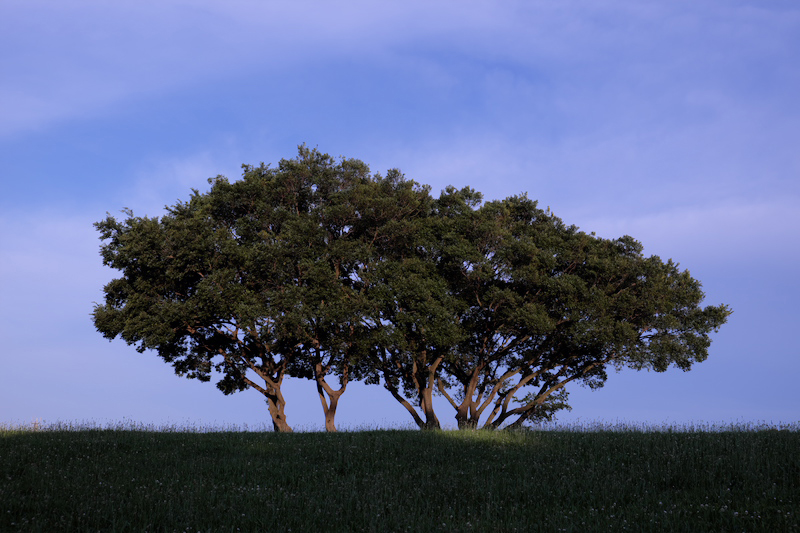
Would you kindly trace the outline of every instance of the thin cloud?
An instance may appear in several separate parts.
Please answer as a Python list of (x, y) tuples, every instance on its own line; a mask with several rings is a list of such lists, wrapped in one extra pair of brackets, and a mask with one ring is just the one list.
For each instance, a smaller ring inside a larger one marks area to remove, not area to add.
[(227, 175), (232, 179), (238, 179), (238, 174), (229, 175), (237, 169), (230, 156), (223, 158), (220, 154), (223, 150), (203, 151), (181, 157), (169, 157), (143, 162), (132, 176), (131, 185), (122, 189), (118, 196), (118, 200), (125, 203), (117, 208), (130, 208), (137, 216), (160, 216), (164, 214), (164, 207), (174, 205), (179, 201), (188, 201), (192, 188), (203, 192), (209, 188), (208, 179), (221, 175)]
[[(14, 52), (3, 59), (3, 70), (9, 73), (0, 86), (7, 103), (0, 114), (0, 136), (42, 128), (55, 121), (104, 114), (126, 100), (150, 97), (187, 86), (229, 79), (231, 83), (243, 83), (259, 72), (277, 72), (302, 65), (308, 70), (330, 61), (378, 65), (386, 61), (412, 61), (416, 56), (437, 57), (441, 67), (465, 61), (486, 68), (532, 69), (533, 74), (548, 77), (567, 98), (550, 104), (570, 108), (587, 88), (628, 98), (624, 89), (658, 91), (659, 85), (685, 77), (719, 76), (722, 68), (736, 74), (736, 64), (750, 65), (768, 56), (773, 60), (792, 60), (783, 43), (796, 28), (800, 11), (702, 3), (668, 6), (657, 3), (606, 2), (589, 5), (578, 2), (512, 2), (492, 5), (484, 2), (409, 2), (385, 5), (372, 2), (323, 3), (319, 2), (190, 2), (175, 0), (153, 6), (127, 1), (114, 2), (78, 1), (62, 5), (35, 1), (7, 3), (0, 45)], [(610, 86), (584, 81), (602, 78), (613, 81)]]
[(575, 212), (570, 213), (573, 221), (586, 231), (594, 231), (601, 237), (614, 238), (624, 235), (631, 235), (644, 244), (646, 255), (658, 255), (665, 259), (672, 258), (681, 263), (692, 263), (728, 269), (735, 265), (740, 268), (745, 265), (772, 262), (776, 264), (795, 264), (800, 258), (800, 252), (785, 243), (800, 242), (800, 216), (792, 199), (774, 198), (770, 201), (710, 204), (706, 206), (680, 207), (634, 217), (618, 216), (594, 217)]

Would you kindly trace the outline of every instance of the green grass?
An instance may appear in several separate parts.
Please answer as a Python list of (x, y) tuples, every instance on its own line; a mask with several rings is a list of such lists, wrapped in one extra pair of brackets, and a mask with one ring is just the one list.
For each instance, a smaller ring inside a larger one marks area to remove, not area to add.
[(800, 531), (800, 432), (796, 425), (783, 429), (711, 428), (575, 428), (517, 432), (429, 432), (390, 430), (343, 432), (338, 434), (223, 431), (138, 428), (70, 428), (58, 425), (41, 429), (0, 427), (0, 531), (593, 531)]

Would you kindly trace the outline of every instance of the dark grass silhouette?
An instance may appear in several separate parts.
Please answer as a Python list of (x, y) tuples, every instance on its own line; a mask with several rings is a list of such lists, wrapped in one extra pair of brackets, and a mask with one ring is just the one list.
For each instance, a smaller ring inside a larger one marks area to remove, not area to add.
[(0, 429), (0, 530), (5, 531), (684, 531), (796, 531), (800, 522), (800, 435), (798, 426), (768, 429), (737, 426), (701, 428), (599, 426), (510, 432), (369, 430), (348, 432), (286, 434), (190, 428), (92, 428), (38, 427)]

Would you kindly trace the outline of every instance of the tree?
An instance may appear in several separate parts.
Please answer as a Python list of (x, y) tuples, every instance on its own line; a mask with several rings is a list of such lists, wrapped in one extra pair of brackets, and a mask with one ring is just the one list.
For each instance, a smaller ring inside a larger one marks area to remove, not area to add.
[[(369, 177), (367, 166), (350, 159), (348, 166), (360, 169), (358, 181), (343, 179), (343, 175), (335, 174), (315, 185), (316, 205), (313, 226), (322, 230), (315, 261), (316, 267), (324, 270), (311, 272), (306, 283), (298, 284), (296, 300), (303, 312), (296, 315), (293, 335), (301, 352), (290, 364), (290, 376), (314, 379), (326, 418), (326, 430), (335, 431), (334, 419), (338, 400), (350, 379), (362, 377), (371, 370), (368, 354), (373, 352), (384, 329), (370, 289), (370, 281), (386, 261), (379, 253), (404, 233), (398, 230), (422, 214), (429, 197), (427, 189), (407, 180), (397, 170), (390, 170), (384, 178), (379, 173)], [(332, 373), (339, 377), (340, 389), (334, 390), (324, 379)]]
[[(129, 210), (123, 222), (110, 216), (95, 225), (106, 243), (100, 248), (104, 264), (121, 271), (123, 275), (105, 286), (105, 304), (95, 306), (93, 317), (96, 328), (110, 339), (119, 336), (141, 352), (152, 348), (181, 375), (208, 382), (214, 369), (222, 375), (216, 385), (225, 395), (251, 387), (265, 396), (275, 431), (292, 431), (285, 418), (285, 399), (280, 389), (285, 376), (293, 372), (301, 374), (313, 368), (329, 429), (335, 429), (333, 419), (338, 399), (347, 385), (347, 357), (357, 349), (359, 311), (356, 285), (348, 281), (358, 263), (357, 250), (345, 243), (352, 228), (350, 200), (342, 200), (373, 181), (365, 164), (355, 160), (344, 160), (337, 164), (328, 156), (301, 146), (296, 160), (282, 160), (277, 168), (244, 166), (243, 179), (233, 184), (221, 176), (209, 181), (212, 189), (203, 195), (195, 190), (189, 202), (175, 204), (162, 218), (135, 217)], [(324, 380), (335, 365), (341, 372), (340, 390), (333, 390)]]
[(522, 195), (487, 204), (476, 210), (467, 209), (469, 198), (462, 200), (451, 190), (451, 202), (460, 205), (460, 238), (452, 238), (441, 263), (449, 284), (449, 293), (462, 299), (464, 311), (458, 316), (463, 338), (436, 378), (438, 389), (454, 407), (459, 428), (478, 427), (481, 416), (489, 410), (482, 427), (494, 429), (511, 420), (509, 427), (517, 427), (528, 420), (550, 419), (558, 409), (568, 408), (566, 385), (574, 381), (596, 388), (604, 385), (609, 367), (646, 368), (661, 372), (673, 365), (684, 370), (707, 358), (711, 332), (719, 329), (731, 312), (725, 305), (700, 308), (704, 296), (700, 283), (672, 262), (643, 256), (641, 244), (627, 236), (612, 241), (579, 232)]
[(466, 305), (452, 289), (446, 277), (450, 274), (443, 265), (447, 243), (460, 239), (461, 227), (454, 225), (453, 220), (464, 221), (450, 212), (453, 208), (452, 196), (458, 196), (467, 211), (480, 201), (480, 195), (468, 188), (458, 191), (450, 187), (436, 200), (423, 195), (413, 216), (407, 216), (385, 229), (386, 238), (375, 243), (372, 255), (374, 262), (367, 275), (366, 294), (376, 314), (374, 341), (375, 345), (370, 358), (362, 360), (362, 368), (367, 367), (367, 383), (382, 383), (397, 401), (401, 403), (421, 429), (439, 429), (440, 425), (433, 403), (441, 370), (456, 354), (455, 348), (465, 335), (458, 319)]
[[(300, 146), (296, 160), (281, 160), (277, 168), (244, 165), (243, 179), (232, 183), (222, 176), (209, 180), (212, 189), (202, 194), (194, 190), (190, 200), (168, 208), (161, 218), (136, 217), (128, 210), (122, 222), (111, 216), (95, 224), (105, 244), (100, 248), (104, 264), (123, 273), (104, 287), (105, 302), (94, 307), (93, 318), (96, 327), (107, 339), (121, 338), (141, 351), (154, 350), (181, 375), (207, 382), (218, 371), (217, 387), (226, 394), (253, 388), (265, 396), (275, 431), (292, 431), (285, 418), (285, 399), (280, 388), (286, 375), (315, 380), (328, 431), (335, 431), (336, 407), (352, 376), (358, 376), (380, 330), (372, 302), (366, 297), (366, 270), (376, 268), (375, 250), (399, 234), (396, 229), (415, 217), (429, 197), (427, 189), (405, 179), (398, 171), (371, 175), (365, 163), (352, 159), (335, 160), (326, 154)], [(338, 389), (325, 380), (328, 376), (338, 376)]]
[[(608, 369), (625, 367), (663, 371), (672, 366), (687, 370), (707, 357), (711, 333), (724, 324), (731, 311), (725, 305), (700, 307), (704, 297), (700, 283), (672, 262), (642, 255), (643, 247), (632, 238), (602, 239), (567, 225), (523, 195), (484, 203), (478, 191), (448, 187), (434, 200), (427, 187), (406, 179), (398, 170), (372, 175), (361, 160), (334, 158), (301, 145), (296, 159), (280, 161), (277, 168), (245, 165), (242, 179), (232, 183), (220, 176), (209, 181), (211, 190), (170, 207), (162, 218), (135, 217), (129, 210), (122, 222), (110, 216), (96, 224), (102, 240), (103, 263), (123, 273), (104, 287), (105, 303), (94, 306), (94, 326), (108, 339), (121, 338), (141, 352), (152, 349), (182, 376), (207, 381), (218, 375), (217, 387), (226, 394), (252, 388), (264, 396), (276, 431), (289, 431), (281, 388), (285, 376), (314, 379), (328, 431), (334, 431), (338, 402), (353, 378), (382, 384), (424, 430), (441, 427), (433, 403), (434, 394), (442, 394), (454, 409), (459, 428), (517, 427), (527, 421), (547, 419), (568, 406), (566, 385), (575, 382), (598, 388), (605, 383)], [(338, 389), (327, 380), (338, 377)]]

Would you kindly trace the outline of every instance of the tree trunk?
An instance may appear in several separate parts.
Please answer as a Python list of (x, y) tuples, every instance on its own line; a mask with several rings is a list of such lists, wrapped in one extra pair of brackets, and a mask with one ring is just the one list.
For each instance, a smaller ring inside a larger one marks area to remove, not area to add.
[(480, 417), (486, 405), (488, 405), (488, 398), (481, 408), (481, 402), (485, 400), (483, 390), (476, 396), (480, 377), (480, 373), (485, 369), (486, 363), (480, 363), (470, 372), (468, 382), (461, 379), (459, 381), (463, 386), (463, 398), (460, 404), (456, 404), (451, 399), (451, 403), (456, 409), (456, 413), (455, 417), (458, 425), (459, 430), (473, 430), (478, 428)]
[(477, 426), (477, 422), (471, 414), (474, 409), (471, 409), (471, 400), (466, 397), (458, 407), (455, 417), (459, 430), (466, 430), (475, 429)]
[(424, 430), (437, 430), (441, 429), (440, 423), (435, 413), (432, 401), (433, 397), (433, 389), (429, 386), (421, 389), (421, 404), (420, 406), (425, 416), (425, 422), (420, 428)]
[(274, 431), (278, 432), (289, 433), (293, 432), (292, 428), (288, 425), (284, 411), (285, 405), (285, 401), (281, 394), (268, 394), (267, 397), (268, 408), (272, 419)]
[(477, 429), (478, 424), (477, 420), (475, 420), (471, 417), (464, 415), (463, 417), (459, 417), (460, 413), (456, 415), (458, 427), (459, 430), (473, 430)]
[(521, 415), (512, 423), (507, 426), (506, 426), (505, 430), (517, 430), (521, 428), (524, 421), (528, 419), (528, 417), (524, 415)]
[(318, 362), (315, 366), (314, 371), (314, 376), (317, 386), (318, 393), (325, 417), (325, 426), (327, 432), (336, 432), (335, 421), (335, 416), (340, 396), (345, 392), (349, 379), (349, 367), (345, 365), (345, 369), (340, 379), (340, 388), (336, 391), (325, 381), (325, 377), (328, 373), (328, 369)]
[[(409, 401), (402, 396), (390, 378), (391, 373), (386, 368), (382, 369), (384, 380), (384, 386), (393, 396), (399, 402), (407, 409), (421, 430), (441, 429), (440, 423), (435, 413), (432, 400), (433, 396), (433, 388), (436, 384), (436, 371), (442, 360), (440, 356), (436, 361), (429, 365), (425, 364), (426, 354), (423, 350), (418, 360), (413, 363), (413, 369), (410, 373), (417, 395), (420, 414)], [(417, 371), (419, 361), (422, 361), (423, 370)]]
[(404, 398), (400, 394), (396, 387), (393, 386), (390, 381), (385, 381), (384, 386), (400, 404), (404, 406), (409, 413), (413, 418), (415, 422), (421, 429), (424, 427), (425, 423), (420, 417), (412, 405)]
[(318, 390), (325, 418), (325, 427), (327, 432), (336, 432), (337, 430), (335, 426), (335, 417), (339, 399), (344, 391), (344, 386), (340, 389), (338, 391), (328, 390), (329, 401), (326, 401), (322, 386), (318, 382)]
[(474, 428), (477, 423), (477, 419), (473, 425), (472, 420), (475, 417), (475, 403), (470, 397), (465, 395), (464, 399), (459, 405), (448, 392), (442, 380), (437, 378), (436, 382), (439, 390), (442, 394), (456, 411), (455, 419), (456, 419), (459, 430)]
[(330, 408), (329, 406), (325, 411), (325, 428), (327, 432), (337, 432), (335, 425), (335, 416), (338, 399), (338, 398), (331, 398)]
[(250, 367), (265, 381), (265, 385), (262, 386), (243, 375), (242, 377), (247, 384), (259, 392), (265, 397), (269, 412), (272, 419), (274, 431), (279, 432), (292, 432), (292, 428), (287, 423), (284, 411), (286, 402), (281, 392), (280, 388), (283, 378), (283, 369), (278, 369), (277, 374), (277, 378), (274, 378), (261, 369), (250, 363)]

